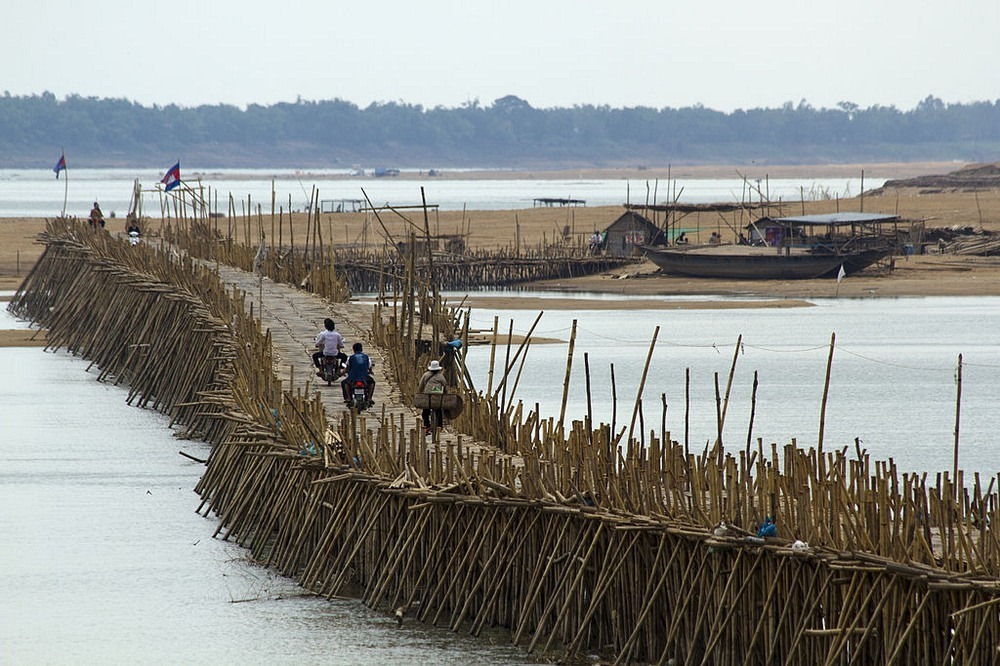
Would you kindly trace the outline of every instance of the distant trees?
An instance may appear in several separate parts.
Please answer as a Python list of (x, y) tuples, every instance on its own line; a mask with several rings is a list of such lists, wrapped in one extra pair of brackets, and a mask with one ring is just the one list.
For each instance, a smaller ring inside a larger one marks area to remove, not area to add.
[(483, 107), (476, 99), (457, 108), (427, 108), (400, 102), (374, 103), (364, 108), (340, 99), (247, 106), (209, 105), (187, 108), (174, 105), (146, 107), (124, 99), (103, 99), (73, 95), (61, 100), (47, 92), (37, 96), (0, 96), (0, 167), (45, 166), (63, 146), (76, 166), (131, 166), (183, 159), (188, 163), (206, 167), (239, 166), (467, 166), (518, 167), (572, 165), (608, 166), (756, 160), (760, 162), (874, 161), (908, 159), (1000, 160), (1000, 100), (950, 105), (930, 95), (908, 111), (878, 105), (865, 108), (843, 100), (834, 109), (816, 108), (804, 100), (770, 109), (752, 108), (725, 113), (698, 106), (681, 108), (613, 107), (588, 105), (540, 109), (512, 94)]

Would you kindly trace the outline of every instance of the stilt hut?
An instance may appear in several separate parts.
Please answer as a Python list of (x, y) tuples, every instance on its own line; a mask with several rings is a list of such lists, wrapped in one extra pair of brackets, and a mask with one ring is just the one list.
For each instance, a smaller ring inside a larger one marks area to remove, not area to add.
[(651, 246), (666, 245), (663, 232), (647, 218), (635, 211), (627, 211), (607, 227), (603, 234), (602, 250), (605, 256), (639, 256), (643, 254), (641, 246)]

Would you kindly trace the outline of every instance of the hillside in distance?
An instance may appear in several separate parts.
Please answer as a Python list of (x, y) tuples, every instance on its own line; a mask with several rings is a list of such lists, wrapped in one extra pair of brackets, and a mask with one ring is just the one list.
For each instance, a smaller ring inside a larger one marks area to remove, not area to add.
[(60, 100), (47, 92), (37, 96), (0, 96), (0, 168), (50, 167), (63, 149), (77, 167), (141, 166), (182, 160), (205, 167), (349, 168), (353, 166), (528, 168), (652, 166), (670, 164), (804, 164), (939, 160), (992, 162), (1000, 160), (1000, 101), (950, 104), (929, 96), (909, 111), (879, 105), (863, 109), (845, 101), (833, 109), (787, 104), (780, 108), (739, 110), (725, 113), (701, 107), (669, 108), (583, 106), (538, 109), (516, 96), (502, 97), (486, 107), (473, 102), (458, 108), (427, 108), (401, 103), (373, 104), (363, 108), (342, 100), (307, 101), (241, 108), (225, 105), (147, 107), (127, 100), (72, 96)]

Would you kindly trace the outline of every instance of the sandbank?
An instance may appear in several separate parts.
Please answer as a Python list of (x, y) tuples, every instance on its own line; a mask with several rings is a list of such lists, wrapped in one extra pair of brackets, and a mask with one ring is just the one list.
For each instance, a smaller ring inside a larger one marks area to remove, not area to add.
[(45, 330), (31, 329), (9, 329), (5, 330), (0, 330), (0, 347), (44, 347), (47, 343), (47, 338)]
[[(1000, 296), (1000, 257), (928, 254), (897, 258), (891, 273), (865, 272), (842, 280), (764, 281), (695, 279), (661, 274), (653, 264), (642, 259), (611, 274), (522, 285), (522, 289), (627, 295), (644, 299), (630, 306), (644, 308), (797, 307), (809, 299), (941, 296)], [(624, 212), (623, 206), (509, 209), (505, 210), (437, 211), (429, 220), (431, 234), (462, 234), (468, 249), (490, 251), (512, 248), (518, 240), (525, 250), (555, 244), (581, 247), (593, 231), (605, 228)], [(1000, 189), (925, 189), (911, 187), (890, 189), (849, 199), (827, 198), (816, 201), (774, 202), (770, 214), (806, 214), (856, 210), (894, 214), (927, 227), (960, 228), (1000, 232)], [(731, 177), (857, 177), (863, 169), (871, 178), (899, 178), (954, 171), (960, 164), (927, 162), (838, 165), (710, 165), (655, 168), (523, 170), (510, 172), (490, 170), (442, 173), (441, 179), (510, 177), (547, 179), (580, 178), (667, 179), (708, 178)], [(15, 291), (43, 250), (36, 236), (46, 227), (44, 218), (0, 218), (0, 291)], [(424, 227), (423, 213), (412, 210), (411, 219), (388, 215), (377, 225), (363, 214), (323, 215), (328, 238), (356, 249), (362, 238), (372, 251), (407, 237), (415, 227)], [(515, 293), (500, 296), (471, 294), (469, 304), (500, 309), (516, 299), (518, 307), (535, 309), (620, 307), (616, 300), (566, 301), (560, 299), (530, 300)], [(743, 211), (725, 217), (698, 213), (684, 217), (679, 224), (696, 232), (686, 232), (693, 242), (705, 242), (713, 230), (732, 235), (748, 221)], [(667, 301), (670, 296), (755, 297), (734, 306), (732, 300)], [(307, 215), (293, 215), (296, 240), (306, 237)], [(108, 233), (124, 236), (124, 218), (108, 221)], [(162, 221), (144, 220), (145, 232), (155, 238)], [(432, 193), (435, 178), (424, 177)], [(265, 215), (265, 229), (275, 222)]]
[[(498, 310), (503, 309), (556, 310), (600, 311), (630, 309), (645, 310), (735, 309), (807, 307), (811, 305), (808, 301), (797, 299), (736, 300), (670, 300), (668, 293), (664, 299), (640, 298), (617, 299), (613, 298), (588, 298), (584, 296), (575, 296), (567, 298), (521, 295), (513, 293), (508, 295), (488, 295), (472, 294), (468, 298), (450, 301), (450, 305), (460, 304), (464, 307)], [(582, 292), (587, 290), (561, 289), (567, 292)]]

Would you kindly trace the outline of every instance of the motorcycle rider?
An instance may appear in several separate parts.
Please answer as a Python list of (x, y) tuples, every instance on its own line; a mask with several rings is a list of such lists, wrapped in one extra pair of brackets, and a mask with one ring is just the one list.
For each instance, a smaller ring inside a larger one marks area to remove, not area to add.
[(312, 355), (313, 362), (318, 371), (317, 375), (322, 376), (323, 364), (325, 356), (335, 356), (339, 358), (342, 365), (348, 361), (347, 357), (343, 350), (343, 338), (340, 333), (335, 330), (335, 323), (330, 317), (324, 320), (324, 330), (317, 335), (315, 339), (315, 346), (318, 351)]
[(141, 231), (139, 226), (137, 217), (131, 212), (127, 214), (127, 222), (126, 235), (131, 245), (135, 245), (137, 244), (141, 235)]
[(366, 385), (366, 398), (370, 404), (373, 400), (375, 382), (371, 374), (371, 359), (364, 353), (362, 344), (358, 342), (353, 344), (353, 354), (346, 361), (347, 376), (341, 383), (346, 404), (350, 405), (352, 401), (351, 396), (351, 391), (356, 381), (364, 381)]

